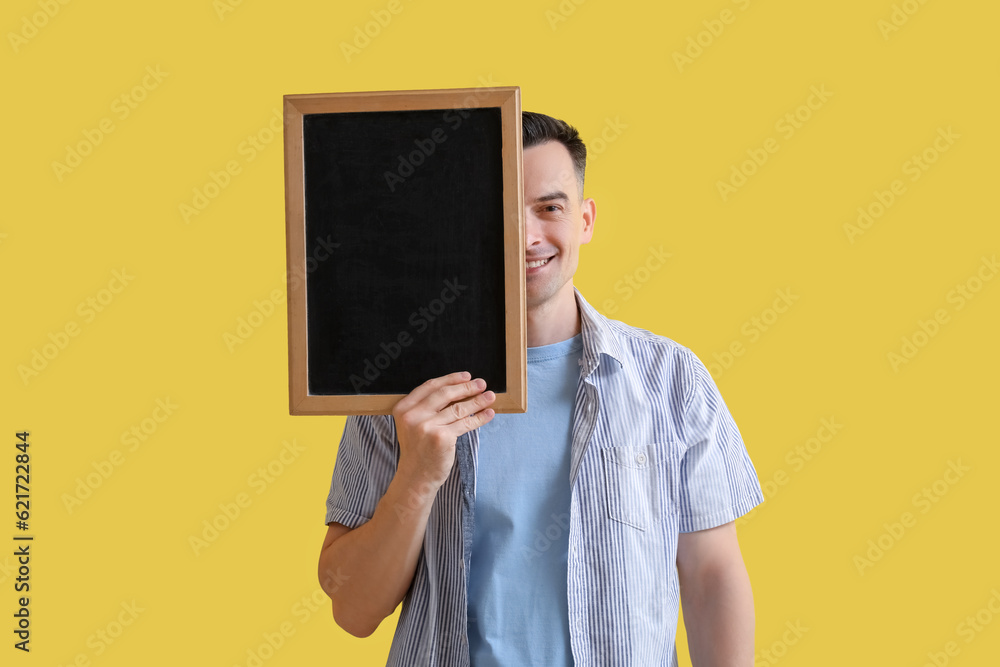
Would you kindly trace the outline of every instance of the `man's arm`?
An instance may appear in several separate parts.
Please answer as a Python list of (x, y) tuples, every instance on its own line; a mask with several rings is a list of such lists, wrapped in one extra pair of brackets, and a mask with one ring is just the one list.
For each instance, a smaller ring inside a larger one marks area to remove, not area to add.
[(437, 488), (409, 480), (397, 473), (379, 504), (372, 519), (353, 530), (336, 522), (330, 523), (322, 548), (319, 563), (320, 584), (331, 598), (334, 619), (341, 628), (356, 637), (366, 637), (372, 634), (384, 618), (391, 614), (402, 600), (412, 581), (422, 544), (426, 526)]
[(734, 521), (714, 528), (679, 534), (677, 564), (683, 613), (693, 667), (750, 667), (753, 663), (754, 641), (754, 608), (751, 586), (739, 547)]
[(412, 583), (430, 512), (438, 490), (446, 481), (454, 464), (456, 440), (459, 436), (490, 421), (495, 413), (489, 407), (497, 396), (486, 389), (483, 379), (470, 380), (468, 373), (454, 373), (424, 383), (398, 402), (393, 411), (400, 451), (397, 471), (369, 521), (352, 530), (336, 521), (330, 524), (321, 551), (318, 570), (321, 586), (331, 598), (334, 619), (346, 632), (359, 637), (369, 636), (401, 601)]

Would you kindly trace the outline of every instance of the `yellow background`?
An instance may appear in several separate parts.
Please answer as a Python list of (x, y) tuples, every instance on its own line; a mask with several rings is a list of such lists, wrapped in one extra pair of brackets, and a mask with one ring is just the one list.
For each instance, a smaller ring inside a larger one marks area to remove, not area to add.
[[(388, 3), (241, 3), (9, 0), (2, 11), (3, 196), (0, 236), (3, 312), (1, 441), (6, 444), (3, 506), (13, 506), (14, 432), (32, 432), (32, 653), (12, 649), (13, 555), (0, 556), (3, 664), (93, 665), (247, 665), (270, 633), (291, 630), (265, 665), (384, 664), (396, 617), (362, 641), (339, 630), (325, 605), (305, 605), (315, 591), (326, 495), (344, 418), (288, 416), (285, 302), (242, 343), (229, 348), (224, 337), (284, 283), (283, 152), (279, 136), (248, 159), (247, 137), (262, 135), (283, 94), (519, 85), (523, 107), (563, 118), (577, 126), (593, 151), (586, 187), (599, 206), (594, 240), (583, 252), (575, 283), (594, 306), (688, 346), (710, 365), (737, 341), (744, 352), (715, 374), (770, 498), (739, 530), (755, 594), (758, 665), (921, 665), (955, 641), (949, 665), (994, 665), (1000, 650), (1000, 622), (986, 606), (1000, 582), (997, 560), (998, 280), (972, 281), (998, 251), (998, 5), (990, 2), (723, 0), (654, 4), (621, 2), (409, 2), (350, 59), (343, 50)], [(897, 178), (906, 189), (853, 244), (844, 229)], [(233, 159), (242, 169), (202, 212), (185, 222), (180, 209)], [(780, 147), (724, 202), (717, 185), (771, 137)], [(105, 119), (115, 126), (61, 181), (53, 166)], [(242, 493), (252, 502), (198, 554), (189, 542)], [(903, 171), (907, 161), (931, 148), (940, 127), (959, 135), (916, 182)], [(904, 365), (889, 360), (940, 308), (948, 319)], [(35, 376), (21, 374), (69, 322), (81, 327)], [(824, 418), (843, 425), (804, 465), (793, 465), (796, 450), (818, 434)], [(114, 471), (80, 504), (66, 505), (81, 480), (108, 464)], [(287, 442), (302, 448), (262, 489), (257, 470), (275, 463)], [(109, 631), (132, 602), (142, 610), (110, 645), (96, 633)], [(776, 321), (768, 311), (780, 289), (799, 297)], [(880, 539), (891, 547), (861, 573), (857, 561)], [(671, 254), (659, 271), (643, 273), (652, 246)], [(796, 111), (807, 118), (790, 138), (775, 124)], [(143, 424), (151, 433), (132, 452), (120, 437)], [(898, 540), (885, 533), (906, 511), (915, 519)], [(970, 636), (959, 625), (978, 612), (991, 620)], [(953, 290), (968, 283), (981, 289), (959, 309)], [(9, 510), (0, 534), (13, 553), (14, 518)], [(154, 421), (158, 398), (178, 406), (163, 422)], [(953, 485), (943, 481), (951, 461), (969, 468)], [(752, 317), (770, 318), (771, 325), (751, 341)], [(803, 111), (814, 86), (831, 96)], [(123, 118), (120, 97), (143, 99)], [(689, 664), (683, 628), (677, 636), (682, 664)], [(87, 298), (109, 301), (88, 319)], [(133, 277), (124, 288), (112, 279), (116, 270)], [(799, 637), (785, 633), (788, 623), (809, 629)], [(930, 487), (935, 503), (913, 498)]]

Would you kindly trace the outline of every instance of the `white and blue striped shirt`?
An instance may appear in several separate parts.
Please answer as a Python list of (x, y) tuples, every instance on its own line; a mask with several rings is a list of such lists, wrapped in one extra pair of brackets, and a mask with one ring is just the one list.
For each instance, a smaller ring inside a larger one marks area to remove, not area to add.
[[(571, 497), (567, 586), (570, 634), (574, 665), (633, 665), (675, 667), (679, 588), (676, 560), (678, 533), (708, 529), (736, 519), (763, 501), (758, 479), (739, 432), (709, 372), (693, 352), (669, 339), (601, 316), (574, 289), (580, 312), (583, 344), (580, 379), (575, 399), (570, 468)], [(479, 439), (478, 428), (460, 437), (456, 444), (456, 465), (434, 501), (412, 584), (404, 599), (387, 666), (470, 666), (467, 631), (468, 577), (472, 540)], [(326, 523), (337, 522), (353, 528), (371, 519), (395, 472), (399, 453), (392, 416), (349, 416), (340, 444), (327, 503)]]

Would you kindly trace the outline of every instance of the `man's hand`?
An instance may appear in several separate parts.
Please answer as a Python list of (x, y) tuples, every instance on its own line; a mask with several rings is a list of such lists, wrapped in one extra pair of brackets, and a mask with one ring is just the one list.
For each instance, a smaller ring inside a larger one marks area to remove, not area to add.
[(400, 459), (397, 474), (401, 474), (419, 484), (428, 484), (436, 491), (447, 479), (455, 462), (455, 445), (458, 437), (489, 422), (496, 413), (487, 407), (495, 401), (496, 395), (491, 391), (485, 391), (486, 383), (481, 379), (471, 380), (469, 372), (458, 372), (429, 380), (416, 388), (394, 406), (392, 413), (400, 446)]
[(369, 521), (353, 529), (335, 522), (330, 523), (321, 551), (319, 569), (320, 583), (331, 598), (333, 615), (337, 623), (353, 636), (369, 636), (403, 599), (412, 582), (425, 535), (428, 518), (438, 490), (447, 479), (454, 464), (456, 440), (459, 436), (490, 421), (495, 412), (487, 407), (495, 401), (494, 392), (484, 392), (485, 383), (482, 379), (472, 380), (470, 373), (460, 372), (427, 381), (398, 402), (392, 412), (400, 447), (400, 458), (396, 473)]

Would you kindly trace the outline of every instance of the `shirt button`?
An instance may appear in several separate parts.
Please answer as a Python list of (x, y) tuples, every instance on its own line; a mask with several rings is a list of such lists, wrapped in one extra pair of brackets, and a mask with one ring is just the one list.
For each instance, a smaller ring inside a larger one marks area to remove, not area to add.
[(636, 456), (636, 462), (640, 464), (644, 464), (646, 461), (646, 457), (644, 454), (640, 453)]

